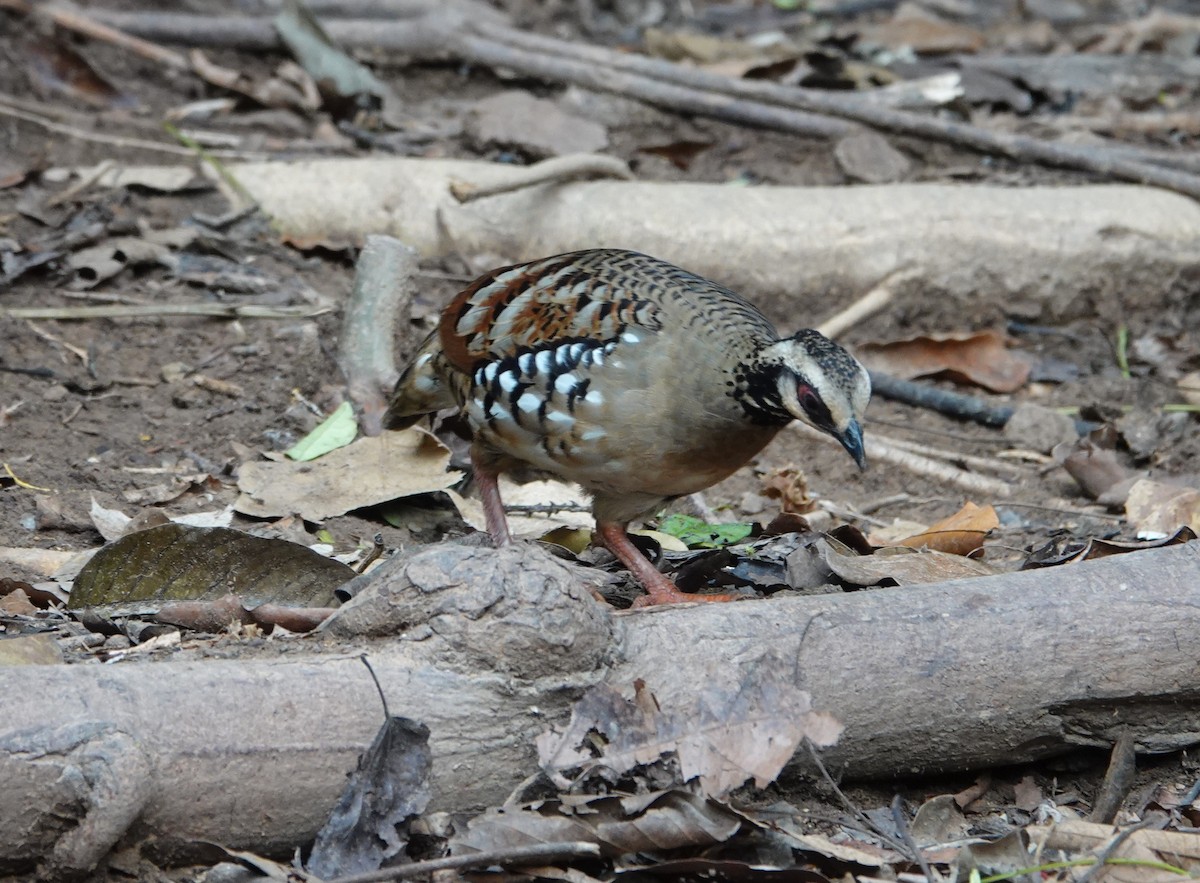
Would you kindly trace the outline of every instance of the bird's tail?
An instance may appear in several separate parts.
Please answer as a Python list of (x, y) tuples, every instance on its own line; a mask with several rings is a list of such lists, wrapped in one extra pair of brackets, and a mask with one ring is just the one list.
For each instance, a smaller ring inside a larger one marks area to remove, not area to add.
[(383, 421), (384, 428), (396, 430), (407, 428), (418, 422), (422, 416), (444, 409), (454, 407), (456, 403), (444, 377), (444, 358), (436, 329), (425, 340), (411, 362), (401, 375), (392, 393)]

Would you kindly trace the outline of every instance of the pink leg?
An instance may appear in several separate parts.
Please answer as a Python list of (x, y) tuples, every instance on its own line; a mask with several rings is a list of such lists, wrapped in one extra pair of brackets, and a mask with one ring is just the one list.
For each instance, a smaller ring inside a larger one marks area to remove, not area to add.
[(475, 464), (474, 475), (478, 485), (488, 530), (495, 547), (502, 547), (512, 542), (498, 486), (497, 473)]
[(634, 608), (663, 604), (687, 602), (721, 602), (737, 600), (739, 596), (724, 594), (694, 595), (680, 591), (670, 578), (659, 572), (628, 538), (625, 525), (613, 522), (597, 522), (597, 532), (602, 542), (630, 571), (649, 593), (645, 596), (637, 599), (634, 604)]

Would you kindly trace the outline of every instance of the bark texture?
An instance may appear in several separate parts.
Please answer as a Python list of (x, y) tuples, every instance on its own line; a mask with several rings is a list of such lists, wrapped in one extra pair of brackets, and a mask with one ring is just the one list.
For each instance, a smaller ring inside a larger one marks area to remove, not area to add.
[(709, 689), (734, 690), (757, 665), (790, 665), (796, 684), (812, 693), (814, 708), (834, 713), (847, 727), (827, 762), (855, 777), (891, 776), (1023, 762), (1083, 745), (1110, 745), (1123, 729), (1132, 733), (1139, 751), (1166, 751), (1200, 743), (1200, 544), (1194, 543), (1069, 566), (919, 587), (613, 614), (592, 599), (576, 571), (531, 545), (492, 550), (441, 544), (398, 558), (360, 582), (361, 591), (316, 641), (250, 659), (0, 668), (0, 872), (42, 863), (47, 872), (79, 870), (94, 864), (125, 832), (177, 841), (208, 838), (235, 847), (283, 851), (313, 836), (382, 719), (378, 695), (358, 656), (367, 654), (384, 687), (391, 712), (422, 720), (432, 731), (434, 809), (467, 810), (500, 802), (537, 767), (531, 740), (551, 722), (563, 723), (580, 692), (602, 680), (624, 689), (642, 677), (666, 709), (696, 708)]

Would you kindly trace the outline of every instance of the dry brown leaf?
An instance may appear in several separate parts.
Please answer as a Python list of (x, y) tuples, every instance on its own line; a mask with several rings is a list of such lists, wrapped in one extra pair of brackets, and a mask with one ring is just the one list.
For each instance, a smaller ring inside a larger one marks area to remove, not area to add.
[[(632, 702), (608, 684), (591, 689), (576, 705), (565, 731), (549, 730), (537, 738), (540, 766), (562, 788), (571, 783), (564, 773), (569, 770), (595, 770), (607, 776), (618, 776), (638, 766), (652, 764), (671, 752), (677, 756), (683, 783), (697, 778), (704, 794), (721, 798), (752, 777), (760, 789), (775, 779), (805, 736), (820, 747), (835, 744), (842, 726), (828, 714), (812, 711), (810, 696), (792, 684), (789, 666), (766, 656), (732, 692), (709, 685), (702, 688), (692, 709), (660, 709), (649, 691), (639, 684)], [(598, 747), (593, 734), (599, 734), (604, 743)]]
[(597, 843), (603, 855), (611, 857), (629, 853), (705, 847), (728, 840), (742, 825), (743, 819), (727, 807), (710, 798), (681, 791), (668, 791), (626, 798), (611, 796), (579, 796), (559, 801), (548, 801), (516, 809), (493, 808), (472, 819), (466, 832), (452, 839), (450, 846), (453, 853), (497, 850), (542, 843), (585, 842)]
[(939, 376), (976, 385), (994, 392), (1013, 392), (1024, 385), (1031, 371), (1031, 362), (1025, 355), (1006, 349), (1006, 337), (995, 329), (981, 332), (918, 336), (910, 339), (883, 343), (870, 343), (857, 348), (857, 354), (866, 366), (904, 379)]
[(978, 561), (933, 550), (918, 551), (904, 546), (886, 547), (868, 555), (859, 554), (829, 535), (818, 542), (817, 547), (827, 566), (839, 577), (849, 583), (860, 586), (876, 585), (886, 579), (891, 579), (898, 585), (926, 584), (967, 577), (994, 575), (998, 570)]
[(238, 486), (242, 493), (234, 506), (238, 512), (256, 517), (275, 517), (297, 514), (310, 521), (318, 521), (356, 509), (407, 496), (447, 489), (461, 478), (461, 473), (447, 470), (451, 452), (427, 432), (416, 428), (363, 438), (309, 462), (254, 462), (243, 464), (238, 473)]
[(1200, 489), (1142, 479), (1135, 482), (1130, 489), (1126, 502), (1126, 517), (1137, 529), (1137, 535), (1142, 538), (1151, 538), (1172, 534), (1181, 527), (1189, 527), (1195, 531), (1200, 531)]
[(789, 463), (789, 465), (771, 470), (762, 479), (762, 494), (768, 498), (778, 500), (781, 512), (801, 515), (813, 512), (816, 508), (816, 504), (810, 495), (805, 474), (799, 467)]
[(1120, 502), (1138, 476), (1122, 464), (1112, 448), (1098, 444), (1092, 436), (1078, 438), (1075, 442), (1058, 444), (1052, 451), (1053, 456), (1089, 497), (1098, 500), (1102, 498), (1111, 505)]
[(966, 556), (981, 548), (984, 539), (989, 531), (999, 526), (999, 520), (994, 508), (990, 506), (980, 507), (968, 501), (958, 512), (930, 526), (920, 533), (908, 537), (899, 541), (898, 545), (914, 548), (926, 548), (955, 555)]

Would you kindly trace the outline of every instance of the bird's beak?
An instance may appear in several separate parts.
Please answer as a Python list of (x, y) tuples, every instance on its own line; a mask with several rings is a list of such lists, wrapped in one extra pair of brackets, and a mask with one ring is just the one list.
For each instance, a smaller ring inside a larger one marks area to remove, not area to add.
[(845, 449), (854, 459), (861, 471), (866, 469), (866, 458), (861, 427), (857, 420), (851, 420), (844, 431), (837, 438)]

